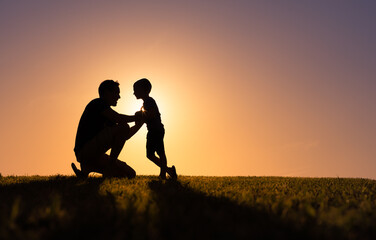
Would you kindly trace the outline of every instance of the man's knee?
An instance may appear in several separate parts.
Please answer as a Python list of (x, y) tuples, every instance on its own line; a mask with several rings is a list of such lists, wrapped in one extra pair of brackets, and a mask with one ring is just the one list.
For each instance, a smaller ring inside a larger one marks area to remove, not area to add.
[(155, 158), (155, 154), (153, 153), (151, 153), (147, 152), (146, 157), (151, 160), (151, 159)]
[(119, 138), (127, 140), (128, 138), (129, 140), (130, 128), (128, 124), (119, 124), (116, 128), (116, 134)]
[(136, 173), (134, 169), (132, 168), (130, 168), (128, 173), (127, 176), (130, 180), (131, 179), (136, 177)]

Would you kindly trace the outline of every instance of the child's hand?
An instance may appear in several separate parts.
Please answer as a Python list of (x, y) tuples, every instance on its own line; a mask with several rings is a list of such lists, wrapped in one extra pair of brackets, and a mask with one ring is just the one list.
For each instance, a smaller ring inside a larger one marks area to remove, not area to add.
[(142, 111), (139, 111), (135, 113), (135, 119), (136, 117), (135, 121), (136, 123), (141, 124), (144, 122), (143, 114)]
[(142, 118), (142, 111), (138, 111), (135, 113), (136, 121), (143, 119)]

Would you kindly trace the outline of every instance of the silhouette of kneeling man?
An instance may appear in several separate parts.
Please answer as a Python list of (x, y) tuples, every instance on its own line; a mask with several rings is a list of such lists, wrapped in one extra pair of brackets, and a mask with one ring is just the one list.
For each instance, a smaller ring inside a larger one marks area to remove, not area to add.
[[(134, 135), (144, 123), (135, 116), (130, 116), (118, 113), (111, 108), (111, 106), (116, 106), (119, 98), (120, 100), (120, 92), (119, 83), (112, 80), (104, 80), (99, 87), (99, 97), (91, 101), (86, 107), (81, 117), (77, 131), (74, 151), (77, 159), (81, 166), (80, 171), (73, 162), (71, 165), (73, 170), (78, 177), (86, 178), (90, 172), (97, 172), (103, 174), (104, 177), (122, 177), (133, 178), (136, 176), (136, 172), (124, 162), (119, 160), (118, 157), (126, 141)], [(135, 126), (130, 128), (128, 122), (135, 122)], [(105, 154), (111, 148), (110, 155)]]

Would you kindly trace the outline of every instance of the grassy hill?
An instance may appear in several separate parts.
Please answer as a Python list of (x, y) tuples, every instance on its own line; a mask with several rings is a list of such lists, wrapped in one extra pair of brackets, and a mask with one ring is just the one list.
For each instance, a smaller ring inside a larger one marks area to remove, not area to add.
[(376, 239), (376, 181), (365, 179), (319, 178), (251, 177), (197, 177), (181, 176), (177, 182), (169, 181), (160, 181), (154, 176), (138, 176), (135, 180), (92, 178), (81, 180), (71, 176), (53, 176), (47, 177), (32, 176), (28, 177), (0, 177), (0, 239), (158, 239)]

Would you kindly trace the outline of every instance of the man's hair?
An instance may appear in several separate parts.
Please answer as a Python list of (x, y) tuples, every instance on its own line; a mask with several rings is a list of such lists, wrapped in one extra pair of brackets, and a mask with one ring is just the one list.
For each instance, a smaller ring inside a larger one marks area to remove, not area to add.
[(151, 91), (152, 86), (149, 80), (145, 78), (143, 78), (139, 80), (134, 83), (133, 87), (136, 88), (140, 88), (142, 89), (149, 94)]
[(106, 80), (104, 81), (100, 84), (100, 85), (98, 89), (99, 95), (100, 97), (104, 95), (103, 94), (107, 91), (112, 91), (116, 90), (119, 86), (119, 83), (117, 81), (111, 80)]

